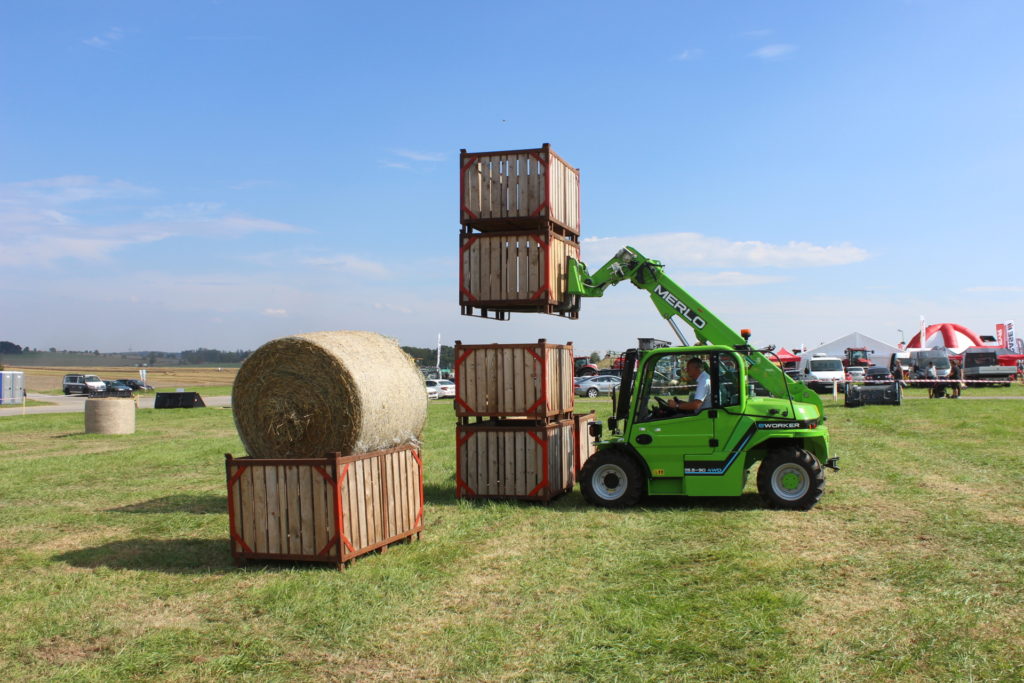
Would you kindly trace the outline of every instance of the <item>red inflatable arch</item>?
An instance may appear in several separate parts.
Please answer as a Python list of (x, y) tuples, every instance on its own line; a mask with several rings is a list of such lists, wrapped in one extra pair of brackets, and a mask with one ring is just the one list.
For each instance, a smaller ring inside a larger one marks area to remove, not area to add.
[(919, 333), (915, 334), (907, 344), (908, 348), (928, 348), (936, 346), (942, 346), (952, 349), (960, 349), (972, 346), (980, 346), (984, 344), (977, 334), (965, 326), (953, 323), (942, 323), (927, 326), (925, 330), (925, 339), (922, 345)]

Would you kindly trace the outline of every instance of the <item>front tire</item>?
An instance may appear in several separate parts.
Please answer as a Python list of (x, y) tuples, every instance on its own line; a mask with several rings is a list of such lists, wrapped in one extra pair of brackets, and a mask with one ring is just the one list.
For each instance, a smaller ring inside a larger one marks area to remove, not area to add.
[(608, 508), (621, 508), (633, 506), (639, 501), (643, 492), (645, 477), (641, 468), (634, 458), (615, 450), (606, 450), (596, 454), (590, 458), (580, 473), (580, 485), (583, 496), (590, 504)]
[(810, 453), (804, 449), (792, 447), (774, 451), (762, 461), (758, 470), (757, 481), (758, 490), (763, 499), (771, 506), (776, 508), (796, 510), (809, 510), (819, 501), (824, 489), (824, 475), (820, 462)]

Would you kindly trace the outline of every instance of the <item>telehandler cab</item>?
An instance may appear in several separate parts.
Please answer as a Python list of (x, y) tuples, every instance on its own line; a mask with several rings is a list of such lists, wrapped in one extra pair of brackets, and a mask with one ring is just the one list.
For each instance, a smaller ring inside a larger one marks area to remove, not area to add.
[[(622, 381), (608, 425), (610, 434), (604, 439), (600, 422), (592, 426), (598, 449), (580, 472), (581, 490), (588, 503), (613, 508), (635, 505), (642, 495), (740, 496), (752, 466), (758, 463), (757, 490), (772, 507), (806, 510), (816, 505), (824, 490), (824, 467), (838, 470), (838, 458), (829, 457), (829, 438), (819, 396), (800, 383), (793, 381), (762, 352), (748, 346), (749, 331), (737, 335), (664, 274), (662, 265), (627, 246), (591, 276), (585, 265), (570, 258), (567, 285), (576, 308), (580, 297), (600, 297), (609, 286), (625, 280), (648, 292), (660, 314), (669, 322), (683, 346), (667, 346), (642, 339), (641, 347), (627, 352), (622, 370)], [(675, 319), (680, 318), (692, 328), (699, 345), (689, 345)], [(689, 391), (703, 385), (711, 390), (706, 400), (687, 400)], [(689, 410), (682, 412), (670, 406), (669, 398), (678, 398)]]

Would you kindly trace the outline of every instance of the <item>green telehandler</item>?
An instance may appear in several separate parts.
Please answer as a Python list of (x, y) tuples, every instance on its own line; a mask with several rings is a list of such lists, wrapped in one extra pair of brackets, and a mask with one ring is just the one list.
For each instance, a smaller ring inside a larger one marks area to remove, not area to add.
[[(663, 265), (626, 246), (592, 275), (583, 263), (570, 259), (567, 275), (571, 306), (578, 307), (581, 297), (601, 297), (608, 287), (626, 280), (649, 293), (659, 313), (668, 321), (683, 345), (675, 346), (643, 340), (641, 347), (627, 352), (606, 439), (600, 422), (591, 426), (598, 448), (578, 475), (582, 492), (588, 503), (611, 508), (635, 505), (643, 495), (740, 496), (752, 467), (758, 462), (757, 489), (768, 504), (783, 509), (808, 510), (818, 502), (824, 490), (824, 467), (838, 471), (838, 458), (829, 456), (829, 437), (819, 395), (790, 378), (765, 355), (772, 349), (756, 350), (749, 345), (749, 332), (735, 333), (663, 273)], [(691, 327), (698, 343), (690, 346), (676, 320), (681, 319)], [(693, 386), (697, 396), (684, 400)]]

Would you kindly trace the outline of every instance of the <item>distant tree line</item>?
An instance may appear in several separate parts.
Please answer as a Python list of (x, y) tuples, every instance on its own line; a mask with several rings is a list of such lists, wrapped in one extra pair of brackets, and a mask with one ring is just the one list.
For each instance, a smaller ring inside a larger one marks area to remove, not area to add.
[(213, 363), (237, 363), (242, 361), (253, 352), (249, 350), (225, 351), (214, 349), (201, 348), (180, 352), (180, 363), (183, 365), (193, 365)]
[[(424, 367), (434, 367), (437, 363), (437, 348), (424, 348), (405, 346), (400, 347), (414, 359), (419, 366)], [(454, 347), (441, 345), (440, 366), (444, 368), (452, 368), (454, 364)]]
[(0, 341), (0, 354), (19, 354), (23, 352), (23, 348), (19, 345), (16, 344), (9, 341)]

